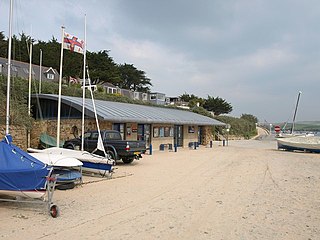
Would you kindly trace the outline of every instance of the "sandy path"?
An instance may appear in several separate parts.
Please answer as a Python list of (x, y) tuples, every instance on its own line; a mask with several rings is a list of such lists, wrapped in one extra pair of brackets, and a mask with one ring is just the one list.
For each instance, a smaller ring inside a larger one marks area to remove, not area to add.
[(119, 164), (116, 175), (124, 177), (87, 184), (72, 190), (56, 192), (54, 197), (61, 210), (61, 216), (55, 220), (48, 216), (43, 207), (26, 206), (20, 203), (0, 203), (0, 239), (20, 239), (26, 236), (30, 239), (197, 239), (320, 239), (320, 155), (277, 151), (275, 142), (249, 140), (251, 141), (230, 141), (228, 148), (215, 145), (213, 149), (203, 148), (196, 150), (180, 150), (178, 154), (173, 152), (156, 152), (151, 156), (146, 155), (141, 161), (129, 166)]

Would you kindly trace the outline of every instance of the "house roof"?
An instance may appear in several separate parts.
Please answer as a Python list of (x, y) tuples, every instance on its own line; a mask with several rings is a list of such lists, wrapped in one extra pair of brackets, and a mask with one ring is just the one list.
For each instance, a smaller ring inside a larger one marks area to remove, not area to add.
[[(26, 79), (30, 78), (29, 77), (29, 63), (19, 61), (15, 60), (12, 59), (11, 64), (12, 68), (16, 69), (11, 71), (12, 76), (17, 76)], [(49, 72), (51, 69), (55, 75), (54, 76), (54, 80), (58, 80), (59, 78), (59, 73), (54, 69), (50, 67), (42, 66), (42, 80), (47, 80), (52, 81), (52, 79), (48, 79), (45, 73)], [(2, 70), (1, 74), (7, 76), (8, 66), (8, 60), (9, 59), (0, 57), (0, 63), (2, 66)], [(32, 64), (32, 78), (38, 80), (39, 80), (40, 70), (40, 66), (38, 65)]]
[[(133, 122), (149, 124), (158, 123), (169, 124), (192, 125), (208, 125), (213, 126), (215, 125), (224, 126), (225, 124), (211, 118), (188, 111), (162, 107), (158, 107), (143, 105), (115, 102), (100, 100), (94, 100), (97, 112), (98, 118), (101, 119), (114, 122)], [(82, 112), (82, 98), (67, 96), (61, 96), (61, 103), (68, 105)], [(85, 101), (86, 115), (90, 117), (94, 117), (94, 112), (92, 100), (86, 97)], [(58, 101), (58, 95), (46, 94), (39, 94), (37, 97), (41, 99), (45, 99)]]

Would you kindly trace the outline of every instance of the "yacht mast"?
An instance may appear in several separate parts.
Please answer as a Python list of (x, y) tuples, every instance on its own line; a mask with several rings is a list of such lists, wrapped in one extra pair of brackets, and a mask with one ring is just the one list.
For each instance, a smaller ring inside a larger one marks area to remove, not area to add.
[(302, 92), (300, 91), (299, 91), (297, 100), (295, 108), (295, 112), (294, 113), (292, 125), (291, 134), (293, 134), (294, 130), (296, 115), (298, 106), (300, 98), (300, 96)]
[(8, 54), (8, 63), (7, 86), (7, 92), (6, 111), (6, 135), (9, 134), (10, 113), (10, 88), (11, 70), (11, 57), (12, 39), (12, 20), (13, 4), (13, 0), (10, 0), (10, 4), (9, 23), (9, 35)]

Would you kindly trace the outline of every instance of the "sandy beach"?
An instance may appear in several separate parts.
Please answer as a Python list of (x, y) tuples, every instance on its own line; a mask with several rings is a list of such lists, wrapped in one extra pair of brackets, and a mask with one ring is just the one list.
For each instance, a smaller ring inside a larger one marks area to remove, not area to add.
[(104, 180), (97, 178), (86, 177), (83, 185), (67, 191), (56, 190), (54, 196), (54, 201), (59, 207), (61, 212), (59, 217), (55, 219), (49, 216), (44, 205), (33, 205), (21, 203), (10, 203), (0, 202), (0, 239), (153, 239), (293, 239), (320, 239), (320, 154), (296, 153), (277, 150), (275, 141), (242, 140), (244, 141), (229, 141), (229, 145), (224, 147), (215, 142), (213, 148), (202, 147), (198, 150), (182, 149), (177, 153), (156, 151), (151, 155), (147, 155), (130, 165), (118, 164), (112, 179)]

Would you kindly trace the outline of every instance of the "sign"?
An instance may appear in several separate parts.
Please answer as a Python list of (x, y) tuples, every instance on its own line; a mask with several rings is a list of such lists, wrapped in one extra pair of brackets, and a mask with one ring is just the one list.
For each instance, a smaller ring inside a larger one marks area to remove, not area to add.
[(280, 126), (275, 126), (274, 129), (276, 132), (280, 132), (281, 130)]

